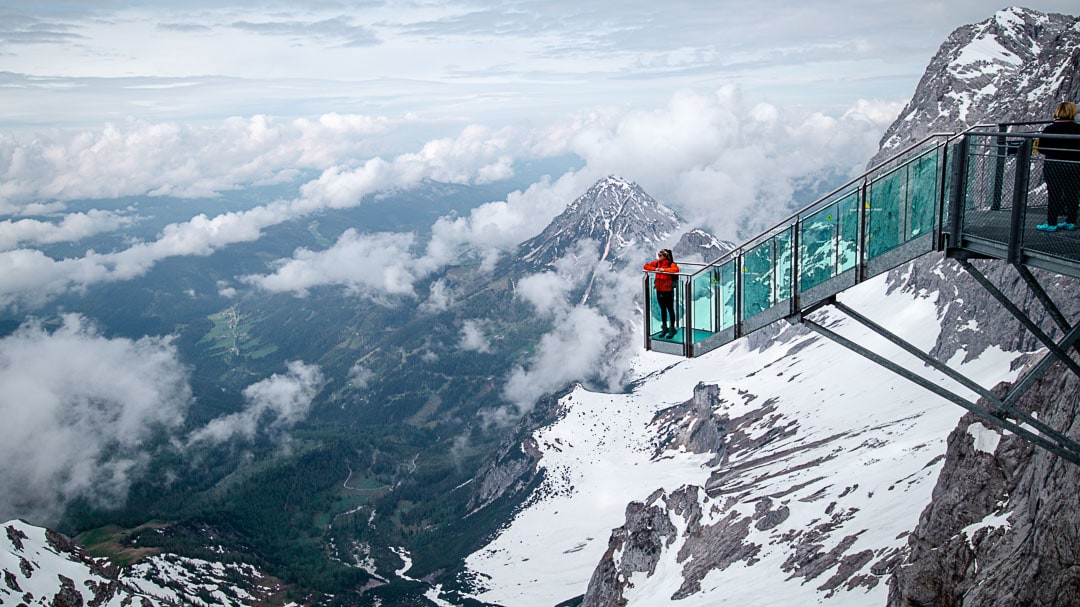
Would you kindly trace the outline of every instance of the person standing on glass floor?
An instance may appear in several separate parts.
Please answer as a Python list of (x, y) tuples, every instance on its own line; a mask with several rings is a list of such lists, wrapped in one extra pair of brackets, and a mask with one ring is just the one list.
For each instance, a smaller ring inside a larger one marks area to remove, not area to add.
[(644, 270), (656, 273), (654, 277), (654, 285), (656, 293), (656, 300), (661, 312), (662, 329), (659, 336), (663, 338), (669, 338), (674, 336), (676, 332), (676, 319), (674, 305), (674, 289), (677, 282), (677, 277), (672, 275), (679, 273), (679, 267), (673, 260), (673, 255), (671, 249), (663, 249), (658, 252), (658, 258), (643, 265)]

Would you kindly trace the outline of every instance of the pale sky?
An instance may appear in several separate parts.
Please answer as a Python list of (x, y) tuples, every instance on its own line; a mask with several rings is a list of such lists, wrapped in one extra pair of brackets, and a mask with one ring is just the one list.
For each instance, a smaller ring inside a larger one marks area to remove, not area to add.
[[(734, 83), (749, 101), (805, 105), (834, 115), (861, 99), (897, 100), (909, 96), (936, 48), (955, 27), (985, 19), (1002, 6), (980, 0), (916, 1), (869, 0), (813, 1), (740, 0), (598, 1), (537, 0), (475, 1), (159, 2), (18, 0), (0, 6), (0, 128), (66, 125), (93, 127), (132, 116), (145, 120), (209, 120), (258, 114), (288, 117), (311, 117), (332, 113), (499, 125), (517, 121), (540, 121), (602, 105), (645, 107), (663, 103), (676, 89), (710, 90)], [(1043, 0), (1026, 5), (1042, 12), (1076, 12), (1072, 1)]]

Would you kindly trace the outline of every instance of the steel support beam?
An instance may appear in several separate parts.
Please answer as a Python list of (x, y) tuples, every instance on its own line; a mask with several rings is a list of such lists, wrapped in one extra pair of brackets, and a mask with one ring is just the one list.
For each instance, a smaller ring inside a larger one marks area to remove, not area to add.
[(985, 407), (979, 405), (932, 381), (912, 372), (904, 367), (815, 322), (804, 317), (800, 317), (799, 322), (816, 332), (904, 378), (966, 409), (988, 424), (1009, 431), (1073, 464), (1080, 465), (1080, 446), (1065, 437), (1066, 445), (1062, 445), (1011, 421), (998, 416)]

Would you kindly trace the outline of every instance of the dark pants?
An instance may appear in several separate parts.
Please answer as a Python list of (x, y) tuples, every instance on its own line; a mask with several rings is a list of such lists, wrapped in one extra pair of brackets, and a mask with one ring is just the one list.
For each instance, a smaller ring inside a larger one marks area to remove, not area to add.
[(1055, 225), (1059, 217), (1064, 216), (1067, 223), (1077, 223), (1077, 212), (1080, 201), (1080, 163), (1056, 160), (1047, 160), (1044, 164), (1043, 171), (1047, 185), (1048, 197), (1047, 216), (1048, 224)]
[(662, 291), (656, 290), (656, 300), (660, 309), (662, 323), (666, 326), (674, 327), (676, 318), (674, 307), (674, 290)]

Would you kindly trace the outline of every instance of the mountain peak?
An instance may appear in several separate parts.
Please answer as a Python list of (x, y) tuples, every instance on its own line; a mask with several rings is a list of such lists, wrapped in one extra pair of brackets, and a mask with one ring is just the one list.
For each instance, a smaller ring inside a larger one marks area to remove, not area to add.
[(550, 265), (565, 254), (576, 243), (586, 238), (600, 242), (601, 252), (600, 261), (613, 261), (641, 246), (650, 246), (667, 241), (682, 223), (674, 211), (658, 202), (635, 183), (614, 175), (609, 175), (598, 181), (584, 194), (575, 200), (538, 235), (520, 245), (521, 258), (529, 264), (540, 266)]
[(895, 151), (934, 132), (949, 132), (986, 121), (1021, 121), (1046, 119), (1056, 100), (1074, 98), (1076, 84), (1065, 76), (1073, 72), (1073, 49), (1080, 34), (1075, 17), (1054, 13), (1046, 14), (1020, 7), (1001, 9), (985, 21), (959, 27), (950, 34), (930, 62), (911, 100), (883, 136), (880, 151), (870, 163), (876, 163)]

